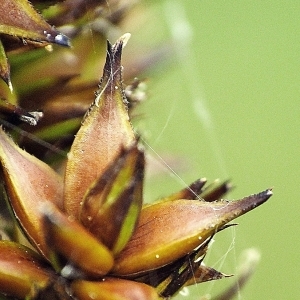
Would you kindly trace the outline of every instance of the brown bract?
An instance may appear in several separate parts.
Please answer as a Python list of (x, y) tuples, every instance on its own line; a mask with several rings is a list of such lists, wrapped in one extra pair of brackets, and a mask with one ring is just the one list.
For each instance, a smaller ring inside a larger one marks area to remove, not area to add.
[[(159, 267), (170, 263), (190, 252), (195, 248), (202, 244), (230, 221), (245, 213), (266, 201), (272, 194), (270, 189), (259, 194), (247, 197), (237, 201), (226, 201), (208, 202), (196, 200), (187, 200), (183, 199), (170, 201), (159, 202), (144, 208), (139, 220), (138, 227), (131, 239), (115, 263), (115, 272), (119, 274), (132, 274)], [(139, 264), (134, 263), (139, 260)]]
[[(113, 45), (108, 43), (106, 61), (99, 89), (94, 102), (88, 111), (76, 136), (67, 159), (64, 179), (42, 161), (22, 150), (0, 129), (0, 159), (8, 203), (15, 218), (36, 252), (32, 251), (16, 242), (0, 241), (0, 292), (14, 297), (36, 299), (78, 299), (149, 300), (169, 297), (175, 294), (184, 286), (192, 284), (192, 276), (196, 276), (194, 283), (227, 277), (221, 273), (202, 264), (211, 238), (219, 231), (227, 227), (228, 222), (264, 203), (273, 194), (270, 190), (235, 201), (219, 200), (231, 188), (227, 182), (214, 184), (204, 189), (205, 179), (199, 179), (186, 188), (143, 208), (144, 151), (135, 135), (129, 118), (122, 80), (121, 57), (123, 46), (130, 35), (126, 34)], [(22, 272), (17, 268), (20, 263), (22, 267)]]
[[(122, 85), (122, 77), (121, 56), (123, 39), (129, 38), (125, 36), (113, 47), (108, 43), (107, 56), (102, 79), (101, 78), (100, 89), (93, 105), (87, 113), (72, 145), (68, 158), (65, 177), (65, 182), (64, 203), (67, 213), (78, 218), (80, 209), (84, 195), (90, 185), (101, 175), (111, 162), (115, 159), (122, 149), (131, 145), (135, 140), (134, 134), (130, 124), (126, 106), (126, 100)], [(89, 172), (83, 172), (84, 169)]]
[(31, 43), (36, 46), (45, 46), (51, 43), (57, 44), (69, 47), (70, 43), (68, 38), (46, 22), (42, 17), (32, 6), (28, 0), (1, 0), (0, 11), (0, 77), (7, 83), (12, 91), (12, 85), (10, 79), (10, 67), (6, 55), (5, 50), (16, 47), (15, 45)]

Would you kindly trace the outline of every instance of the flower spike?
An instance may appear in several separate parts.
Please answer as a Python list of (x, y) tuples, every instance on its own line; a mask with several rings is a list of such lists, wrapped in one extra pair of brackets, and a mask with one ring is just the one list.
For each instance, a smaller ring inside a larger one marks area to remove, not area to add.
[[(183, 287), (195, 283), (219, 279), (228, 276), (202, 264), (210, 243), (216, 233), (233, 225), (229, 222), (265, 202), (272, 194), (271, 189), (236, 201), (222, 200), (223, 196), (232, 188), (228, 182), (215, 183), (205, 188), (206, 178), (199, 179), (183, 189), (143, 207), (143, 190), (145, 155), (131, 125), (122, 80), (121, 54), (130, 34), (125, 34), (113, 45), (107, 43), (107, 54), (103, 74), (95, 100), (86, 114), (77, 133), (66, 160), (66, 169), (63, 178), (42, 161), (22, 150), (0, 129), (0, 164), (8, 202), (13, 212), (12, 218), (16, 219), (34, 247), (41, 255), (15, 242), (0, 241), (0, 295), (32, 300), (49, 299), (72, 300), (148, 300), (169, 299)], [(18, 1), (5, 1), (16, 5)], [(23, 0), (19, 3), (28, 3)]]

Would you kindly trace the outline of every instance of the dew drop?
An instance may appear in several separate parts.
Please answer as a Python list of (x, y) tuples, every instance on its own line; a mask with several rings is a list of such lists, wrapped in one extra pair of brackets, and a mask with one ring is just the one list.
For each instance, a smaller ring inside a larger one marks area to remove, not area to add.
[(69, 38), (65, 35), (60, 33), (56, 34), (55, 34), (56, 32), (55, 31), (49, 32), (45, 30), (43, 33), (48, 41), (52, 43), (55, 43), (64, 46), (70, 46), (70, 42)]
[(66, 46), (70, 46), (70, 41), (68, 37), (62, 34), (59, 34), (55, 36), (54, 40), (57, 44)]

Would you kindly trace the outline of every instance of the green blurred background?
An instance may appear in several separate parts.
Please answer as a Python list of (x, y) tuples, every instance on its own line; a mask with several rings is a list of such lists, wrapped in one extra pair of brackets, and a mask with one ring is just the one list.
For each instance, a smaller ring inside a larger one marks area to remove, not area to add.
[[(236, 299), (299, 299), (298, 249), (299, 244), (299, 173), (300, 77), (300, 2), (296, 1), (178, 1), (146, 1), (147, 13), (141, 17), (146, 21), (133, 36), (125, 51), (130, 55), (146, 45), (152, 46), (161, 42), (170, 42), (171, 48), (168, 63), (162, 63), (158, 70), (147, 73), (149, 99), (139, 108), (143, 118), (137, 123), (151, 149), (150, 153), (163, 169), (154, 176), (149, 177), (146, 190), (147, 199), (153, 199), (177, 190), (199, 177), (205, 177), (209, 180), (230, 178), (236, 187), (228, 197), (233, 200), (274, 186), (274, 195), (266, 204), (238, 219), (239, 226), (219, 233), (205, 260), (207, 264), (229, 274), (237, 274), (243, 250), (254, 247), (261, 252), (261, 260), (254, 275), (244, 289), (237, 295)], [(189, 296), (179, 296), (175, 299), (199, 299), (206, 294), (216, 295), (234, 281), (235, 277), (216, 282), (202, 284), (190, 289)], [(168, 169), (163, 162), (169, 163), (173, 170)]]

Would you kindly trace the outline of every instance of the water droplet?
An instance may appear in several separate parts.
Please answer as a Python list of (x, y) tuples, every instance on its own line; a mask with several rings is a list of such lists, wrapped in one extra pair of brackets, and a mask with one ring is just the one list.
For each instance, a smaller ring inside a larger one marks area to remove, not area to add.
[(70, 41), (68, 37), (67, 36), (60, 33), (56, 34), (56, 32), (55, 31), (49, 32), (46, 31), (46, 29), (43, 33), (48, 41), (52, 43), (55, 43), (64, 46), (70, 46)]
[(154, 256), (158, 259), (160, 257), (159, 254), (157, 254)]
[(62, 34), (59, 34), (55, 36), (54, 40), (57, 44), (65, 46), (70, 46), (70, 41), (68, 37)]

